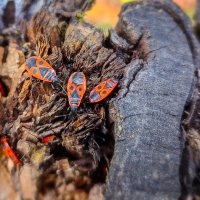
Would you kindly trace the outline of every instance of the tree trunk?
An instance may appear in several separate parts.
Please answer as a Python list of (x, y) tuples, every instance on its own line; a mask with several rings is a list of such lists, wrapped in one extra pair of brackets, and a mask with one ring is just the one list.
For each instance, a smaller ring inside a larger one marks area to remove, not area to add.
[(122, 90), (111, 105), (111, 118), (116, 122), (114, 130), (115, 138), (115, 147), (114, 154), (109, 171), (106, 196), (107, 199), (171, 199), (178, 199), (181, 192), (179, 172), (181, 156), (185, 143), (184, 133), (180, 126), (184, 109), (190, 100), (193, 87), (195, 83), (195, 71), (199, 64), (198, 60), (199, 52), (198, 42), (192, 33), (192, 28), (189, 21), (182, 11), (171, 2), (153, 1), (148, 1), (143, 3), (129, 4), (123, 7), (116, 29), (118, 34), (126, 38), (132, 45), (137, 44), (136, 49), (143, 57), (138, 59), (133, 59), (127, 67), (123, 82)]
[[(10, 145), (21, 161), (21, 166), (17, 167), (10, 161), (1, 156), (0, 173), (2, 183), (0, 187), (1, 194), (0, 199), (87, 199), (92, 200), (107, 199), (111, 200), (148, 199), (183, 199), (195, 197), (198, 193), (199, 184), (193, 182), (198, 179), (198, 159), (200, 147), (193, 145), (198, 139), (198, 126), (194, 123), (198, 118), (198, 78), (195, 73), (199, 66), (199, 45), (193, 34), (190, 21), (180, 9), (170, 1), (151, 0), (123, 5), (119, 20), (115, 30), (110, 30), (108, 38), (102, 32), (84, 21), (83, 13), (92, 6), (92, 0), (38, 1), (4, 1), (0, 4), (0, 73), (0, 78), (7, 91), (6, 97), (0, 97), (0, 130), (8, 139)], [(30, 77), (24, 70), (23, 64), (26, 59), (35, 54), (47, 60), (57, 72), (60, 83), (52, 85)], [(66, 89), (66, 84), (69, 77), (74, 71), (83, 71), (87, 78), (87, 91), (80, 107), (76, 113), (71, 112), (69, 106), (66, 95), (62, 88)], [(104, 101), (98, 104), (91, 104), (88, 99), (89, 93), (95, 85), (111, 77), (117, 77), (121, 80), (118, 89), (114, 92)], [(42, 139), (50, 135), (55, 135), (56, 139), (48, 143), (41, 143)], [(103, 188), (105, 183), (105, 193)]]

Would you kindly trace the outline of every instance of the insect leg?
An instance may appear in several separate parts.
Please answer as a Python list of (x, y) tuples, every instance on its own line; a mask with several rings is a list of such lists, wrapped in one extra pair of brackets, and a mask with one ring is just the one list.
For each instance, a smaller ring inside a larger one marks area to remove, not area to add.
[(52, 89), (55, 89), (54, 85), (51, 83), (51, 85)]
[(59, 82), (56, 83), (61, 87), (65, 94), (67, 94), (67, 92)]

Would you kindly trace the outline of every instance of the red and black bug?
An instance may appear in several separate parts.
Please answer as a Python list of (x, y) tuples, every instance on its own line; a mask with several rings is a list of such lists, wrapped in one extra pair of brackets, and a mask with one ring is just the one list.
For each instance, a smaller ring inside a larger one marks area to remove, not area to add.
[(86, 90), (86, 78), (83, 72), (73, 72), (75, 73), (71, 74), (70, 78), (69, 78), (67, 86), (68, 98), (69, 103), (72, 110), (76, 110), (79, 106), (84, 95)]
[(3, 137), (0, 139), (1, 143), (1, 147), (2, 145), (4, 155), (9, 159), (11, 159), (16, 165), (20, 165), (21, 163), (20, 161), (12, 149), (8, 143), (7, 138), (5, 137)]
[(53, 140), (57, 137), (55, 135), (52, 135), (44, 137), (41, 141), (43, 143), (48, 143), (48, 142)]
[(107, 80), (102, 82), (95, 87), (90, 93), (89, 98), (92, 103), (96, 103), (101, 101), (107, 97), (115, 88), (118, 84), (120, 82), (114, 78), (109, 78), (111, 79), (107, 79)]
[(57, 78), (55, 70), (53, 69), (51, 65), (41, 58), (37, 56), (33, 56), (27, 59), (25, 64), (25, 68), (30, 75), (38, 79), (48, 82), (58, 82), (58, 78)]

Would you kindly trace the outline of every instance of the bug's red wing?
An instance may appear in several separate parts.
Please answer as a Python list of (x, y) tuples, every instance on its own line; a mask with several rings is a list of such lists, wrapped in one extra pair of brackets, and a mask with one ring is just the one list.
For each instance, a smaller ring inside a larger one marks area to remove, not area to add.
[(7, 158), (12, 159), (13, 162), (17, 165), (21, 164), (20, 160), (18, 158), (8, 143), (6, 138), (4, 136), (2, 139), (1, 137), (1, 142), (4, 154)]
[(56, 136), (54, 135), (50, 135), (52, 136), (48, 136), (42, 139), (42, 143), (46, 143), (55, 139)]

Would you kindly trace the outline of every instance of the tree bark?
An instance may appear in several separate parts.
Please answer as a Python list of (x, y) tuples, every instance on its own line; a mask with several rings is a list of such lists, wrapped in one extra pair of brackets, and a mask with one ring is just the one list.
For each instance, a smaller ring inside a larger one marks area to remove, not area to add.
[(191, 25), (188, 19), (180, 9), (171, 2), (155, 1), (146, 1), (142, 3), (131, 3), (123, 7), (116, 29), (118, 34), (122, 36), (125, 40), (134, 45), (136, 50), (143, 56), (137, 59), (132, 59), (127, 66), (121, 89), (119, 94), (110, 106), (110, 116), (115, 123), (114, 129), (115, 141), (115, 147), (114, 154), (109, 171), (106, 188), (106, 199), (121, 199), (125, 200), (134, 199), (153, 199), (176, 199), (180, 196), (181, 190), (179, 179), (179, 172), (181, 157), (185, 141), (184, 134), (180, 126), (183, 113), (185, 107), (190, 100), (195, 82), (195, 71), (199, 65), (199, 48), (198, 43), (193, 34)]

